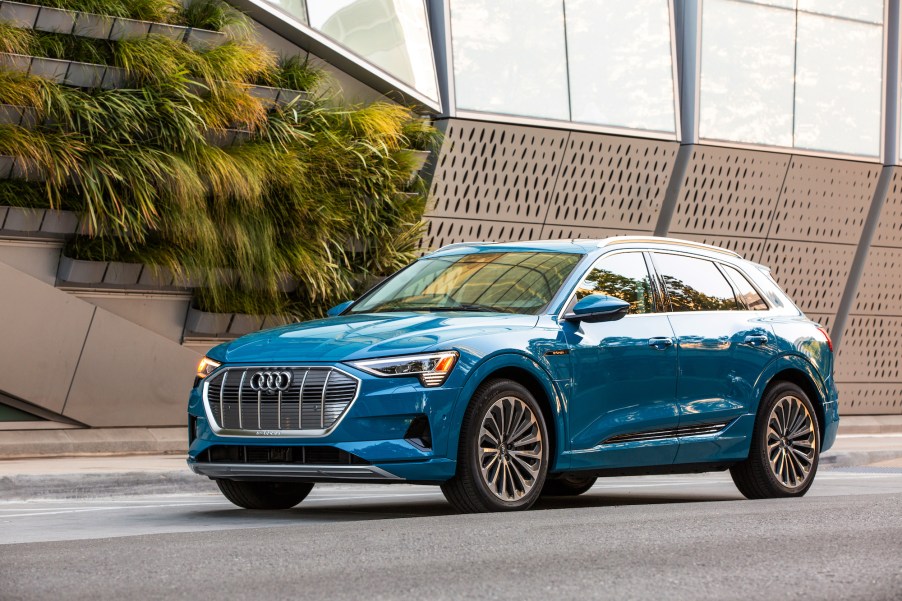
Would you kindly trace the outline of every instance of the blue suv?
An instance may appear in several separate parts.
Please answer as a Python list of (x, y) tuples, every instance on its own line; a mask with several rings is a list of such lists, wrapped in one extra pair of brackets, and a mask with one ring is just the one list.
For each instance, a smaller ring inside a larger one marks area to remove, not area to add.
[(447, 499), (461, 512), (527, 509), (542, 495), (577, 495), (589, 490), (599, 476), (699, 472), (729, 469), (737, 488), (748, 498), (802, 496), (812, 484), (821, 452), (833, 445), (839, 421), (831, 342), (825, 330), (806, 318), (770, 277), (768, 269), (723, 249), (687, 241), (648, 237), (618, 237), (595, 240), (454, 244), (420, 259), (354, 301), (335, 307), (327, 318), (252, 334), (214, 348), (201, 362), (189, 405), (190, 468), (213, 479), (230, 502), (251, 509), (291, 508), (304, 499), (316, 482), (402, 482), (440, 485)]

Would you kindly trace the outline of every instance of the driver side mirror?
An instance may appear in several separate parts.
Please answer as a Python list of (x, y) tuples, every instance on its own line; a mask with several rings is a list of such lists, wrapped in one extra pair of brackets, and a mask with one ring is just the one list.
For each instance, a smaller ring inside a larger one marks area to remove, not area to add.
[(631, 304), (618, 298), (597, 294), (591, 294), (578, 301), (573, 307), (572, 312), (563, 316), (564, 321), (577, 322), (582, 321), (592, 323), (618, 320), (627, 314)]
[(327, 316), (330, 317), (339, 315), (347, 309), (354, 301), (350, 300), (341, 303), (331, 308), (327, 312)]

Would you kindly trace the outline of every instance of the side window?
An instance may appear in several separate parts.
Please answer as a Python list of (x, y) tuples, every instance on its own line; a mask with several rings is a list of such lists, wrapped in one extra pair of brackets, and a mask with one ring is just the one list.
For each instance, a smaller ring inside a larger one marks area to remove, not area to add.
[(737, 268), (727, 265), (722, 266), (736, 287), (737, 297), (741, 307), (743, 305), (749, 310), (768, 310), (768, 306), (746, 277)]
[(654, 312), (654, 301), (649, 274), (642, 253), (635, 252), (618, 254), (601, 258), (593, 266), (577, 288), (575, 296), (568, 311), (575, 302), (591, 294), (603, 294), (621, 299), (630, 303), (630, 314), (641, 314)]
[(704, 259), (672, 254), (657, 253), (653, 255), (655, 265), (663, 280), (670, 299), (671, 310), (675, 312), (688, 311), (706, 311), (735, 310), (739, 308), (732, 287), (714, 263)]

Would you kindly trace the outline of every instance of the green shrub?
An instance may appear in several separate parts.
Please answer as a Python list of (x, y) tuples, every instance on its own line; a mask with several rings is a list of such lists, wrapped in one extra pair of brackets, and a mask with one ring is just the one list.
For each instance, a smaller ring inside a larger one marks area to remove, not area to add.
[[(285, 313), (302, 318), (320, 316), (327, 307), (361, 292), (374, 277), (390, 273), (412, 260), (422, 229), (426, 185), (412, 176), (415, 163), (408, 149), (435, 148), (439, 134), (407, 108), (387, 103), (348, 107), (318, 92), (326, 87), (323, 73), (299, 57), (277, 61), (273, 54), (246, 37), (235, 36), (225, 45), (201, 52), (167, 38), (152, 36), (111, 43), (104, 58), (129, 71), (130, 89), (86, 90), (65, 87), (33, 76), (0, 71), (0, 102), (33, 107), (41, 125), (32, 131), (10, 125), (0, 126), (0, 155), (18, 155), (41, 182), (0, 181), (0, 204), (68, 208), (81, 213), (88, 234), (74, 239), (65, 250), (78, 258), (137, 261), (168, 267), (201, 283), (196, 302), (202, 309), (260, 314)], [(63, 55), (88, 51), (62, 36), (36, 34), (24, 41), (6, 34), (13, 28), (0, 28), (0, 43), (10, 47), (20, 44)], [(310, 93), (288, 107), (272, 107), (247, 93), (252, 82), (306, 90)], [(208, 143), (211, 132), (234, 127), (245, 131), (243, 142), (223, 149)], [(93, 12), (135, 11), (138, 3), (106, 4), (97, 0)], [(210, 6), (184, 11), (198, 21), (218, 18)], [(280, 290), (284, 278), (297, 278), (301, 286), (290, 294)], [(147, 0), (142, 11), (166, 6)], [(75, 1), (56, 3), (75, 8)]]

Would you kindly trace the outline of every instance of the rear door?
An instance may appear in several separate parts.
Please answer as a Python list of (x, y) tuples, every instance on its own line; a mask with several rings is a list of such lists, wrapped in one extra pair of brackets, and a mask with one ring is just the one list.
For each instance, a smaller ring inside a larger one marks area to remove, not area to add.
[(629, 314), (616, 321), (593, 323), (562, 322), (562, 332), (570, 347), (574, 386), (568, 410), (573, 455), (571, 468), (618, 467), (671, 464), (676, 454), (677, 440), (649, 440), (635, 435), (651, 431), (667, 431), (677, 427), (679, 413), (675, 403), (677, 360), (673, 331), (667, 317), (656, 310), (657, 292), (642, 252), (622, 252), (603, 256), (585, 274), (564, 311), (568, 312), (576, 301), (589, 294), (599, 293), (623, 299), (631, 304)]
[[(767, 305), (740, 272), (733, 267), (703, 257), (669, 252), (654, 252), (652, 259), (665, 292), (669, 310), (668, 317), (675, 333), (679, 358), (679, 374), (677, 386), (677, 404), (680, 415), (679, 427), (685, 443), (695, 442), (696, 435), (714, 432), (721, 426), (754, 409), (753, 386), (769, 361), (776, 354), (775, 337), (767, 319)], [(678, 462), (705, 461), (706, 457), (692, 456), (681, 449)], [(709, 450), (716, 452), (716, 445)]]

